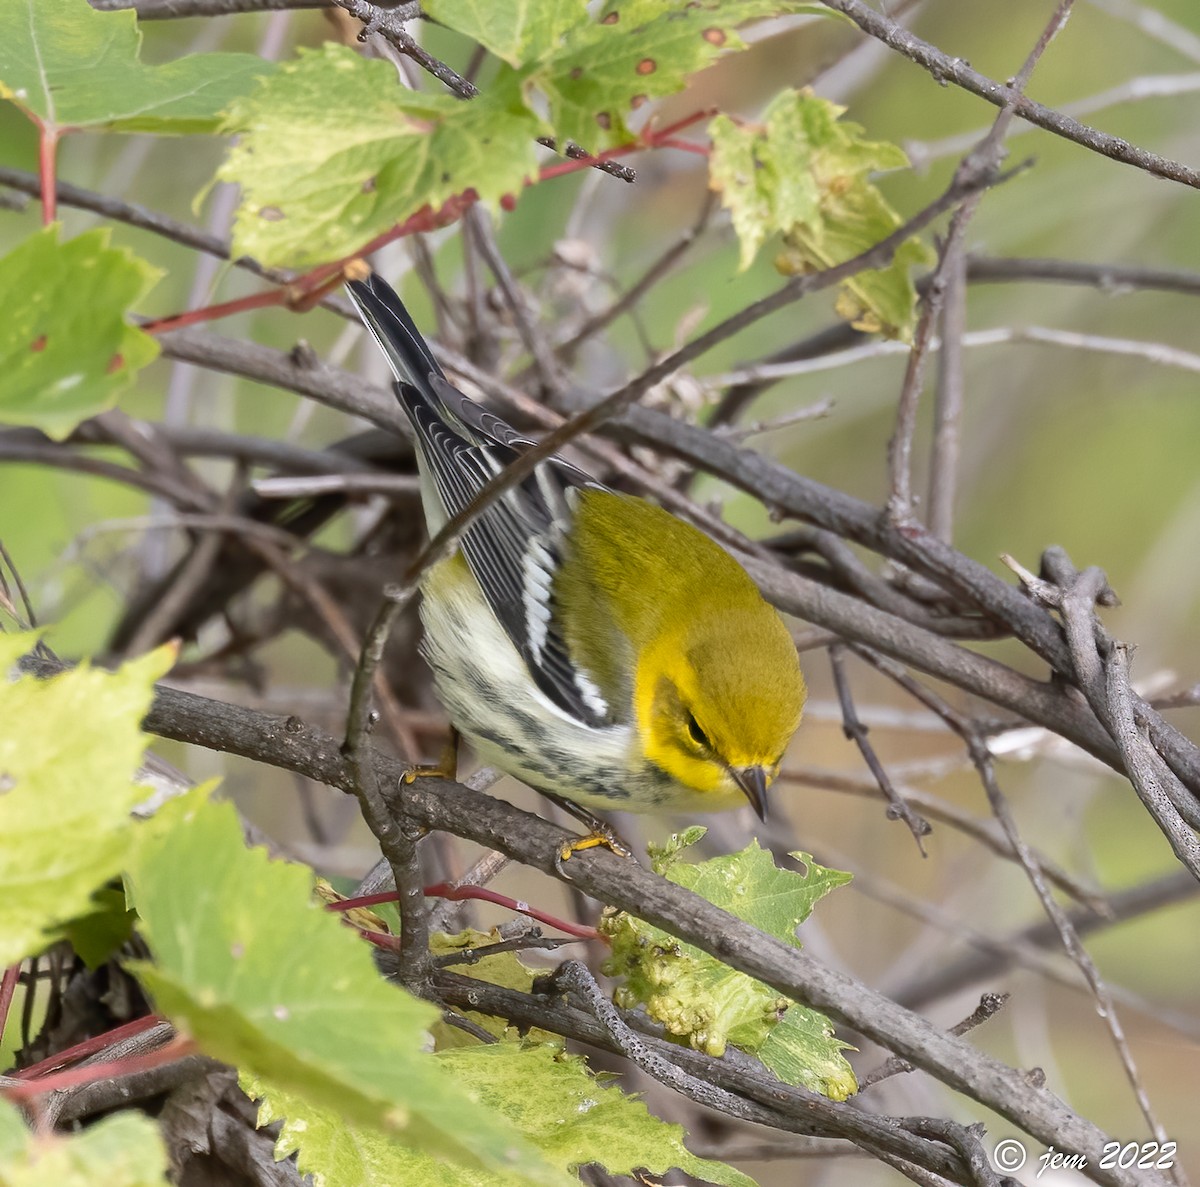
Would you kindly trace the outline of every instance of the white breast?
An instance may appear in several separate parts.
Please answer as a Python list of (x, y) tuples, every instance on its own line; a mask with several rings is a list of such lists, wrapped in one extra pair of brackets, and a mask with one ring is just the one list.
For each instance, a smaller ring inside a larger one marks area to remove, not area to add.
[(425, 633), (423, 651), (434, 673), (438, 695), (459, 731), (471, 742), (482, 759), (542, 791), (567, 798), (595, 809), (654, 810), (676, 787), (640, 759), (633, 730), (625, 724), (593, 729), (569, 715), (548, 699), (533, 682), (526, 665), (460, 561), (453, 559), (440, 564), (426, 577), (422, 616)]

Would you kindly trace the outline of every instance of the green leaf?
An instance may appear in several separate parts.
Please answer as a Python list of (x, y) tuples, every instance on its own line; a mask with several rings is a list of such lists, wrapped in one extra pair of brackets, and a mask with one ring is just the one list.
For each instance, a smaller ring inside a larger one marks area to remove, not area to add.
[(765, 1039), (753, 1053), (784, 1082), (803, 1086), (837, 1101), (845, 1100), (858, 1090), (854, 1073), (840, 1052), (849, 1046), (837, 1039), (830, 1020), (817, 1011), (798, 1003), (791, 1003), (777, 1024), (770, 1028)]
[(504, 4), (489, 0), (427, 0), (422, 6), (427, 16), (471, 38), (514, 67), (537, 60), (559, 48), (565, 32), (578, 23), (584, 10), (578, 0), (505, 0)]
[(71, 921), (63, 929), (65, 937), (90, 970), (98, 968), (132, 936), (135, 914), (128, 908), (123, 888), (109, 885), (102, 888), (93, 896), (94, 908), (91, 912)]
[(471, 102), (405, 90), (397, 85), (394, 68), (384, 61), (363, 59), (345, 47), (329, 45), (302, 53), (229, 108), (223, 129), (241, 134), (217, 176), (244, 187), (234, 235), (234, 254), (250, 254), (266, 263), (306, 265), (345, 255), (427, 206), (436, 209), (452, 196), (473, 188), (485, 203), (496, 203), (504, 194), (518, 192), (536, 171), (534, 139), (545, 130), (536, 116), (524, 106), (514, 85), (496, 87)]
[[(858, 255), (895, 231), (903, 222), (868, 178), (873, 171), (908, 167), (906, 155), (893, 144), (864, 140), (861, 126), (839, 120), (844, 108), (806, 92), (789, 91), (779, 96), (766, 110), (761, 126), (743, 126), (722, 115), (709, 125), (714, 147), (710, 162), (710, 184), (730, 212), (741, 246), (741, 268), (747, 267), (770, 235), (782, 234), (785, 247), (775, 264), (782, 273), (795, 274), (828, 268)], [(911, 268), (931, 261), (933, 256), (915, 237), (902, 244), (888, 268), (861, 272), (843, 285), (837, 304), (838, 313), (862, 330), (906, 338), (911, 332), (917, 295), (910, 276)]]
[(51, 129), (104, 128), (117, 131), (171, 134), (214, 131), (219, 113), (257, 77), (269, 72), (273, 66), (254, 55), (221, 53), (191, 55), (163, 65), (147, 66), (139, 60), (141, 38), (135, 11), (97, 12), (84, 0), (6, 0), (0, 7), (0, 97), (12, 101), (36, 122)]
[[(640, 1005), (673, 1036), (719, 1058), (730, 1043), (763, 1059), (784, 1080), (805, 1085), (834, 1099), (844, 1099), (856, 1089), (853, 1071), (840, 1053), (848, 1045), (835, 1038), (828, 1020), (662, 930), (623, 912), (606, 912), (599, 927), (613, 944), (605, 972), (625, 979), (615, 998), (628, 1009)], [(691, 890), (761, 930), (799, 948), (795, 930), (811, 913), (818, 899), (851, 880), (849, 874), (819, 866), (805, 853), (791, 855), (807, 865), (803, 874), (780, 868), (755, 841), (742, 851), (693, 864), (682, 859), (686, 849), (704, 833), (694, 828), (660, 848), (651, 847), (652, 867), (668, 879)]]
[[(753, 1180), (728, 1165), (694, 1157), (683, 1144), (684, 1130), (653, 1117), (642, 1102), (613, 1087), (602, 1087), (580, 1057), (563, 1055), (555, 1045), (506, 1042), (446, 1052), (435, 1057), (464, 1089), (507, 1119), (513, 1133), (527, 1139), (562, 1176), (564, 1182), (579, 1182), (572, 1174), (580, 1166), (597, 1163), (619, 1176), (642, 1167), (657, 1176), (674, 1167), (708, 1182), (735, 1187), (753, 1187)], [(261, 1097), (259, 1125), (283, 1121), (275, 1156), (282, 1159), (297, 1151), (300, 1174), (312, 1175), (314, 1187), (389, 1187), (402, 1183), (437, 1183), (441, 1187), (523, 1187), (522, 1179), (512, 1174), (479, 1174), (453, 1169), (376, 1131), (347, 1128), (337, 1117), (263, 1083), (242, 1085), (251, 1096)]]
[(57, 226), (33, 234), (0, 261), (0, 290), (11, 295), (0, 330), (0, 421), (37, 426), (53, 436), (64, 436), (83, 419), (113, 405), (139, 369), (157, 357), (159, 347), (152, 337), (127, 322), (127, 315), (162, 274), (126, 249), (109, 247), (109, 228), (98, 228), (61, 243)]
[(111, 1115), (70, 1136), (30, 1132), (16, 1107), (0, 1098), (0, 1183), (5, 1187), (83, 1187), (168, 1187), (166, 1149), (156, 1126), (146, 1116), (131, 1110)]
[(192, 792), (166, 806), (181, 823), (143, 846), (131, 877), (136, 907), (155, 959), (130, 966), (164, 1012), (206, 1052), (338, 1116), (346, 1124), (394, 1130), (413, 1146), (472, 1165), (501, 1167), (531, 1183), (558, 1182), (530, 1146), (514, 1138), (503, 1120), (469, 1098), (426, 1050), (428, 1028), (438, 1015), (436, 1008), (385, 982), (375, 970), (368, 947), (312, 897), (312, 872), (305, 867), (271, 860), (263, 848), (247, 849), (232, 805), (204, 803)]
[[(165, 646), (112, 672), (81, 666), (45, 680), (29, 675), (0, 682), (0, 858), (0, 967), (41, 952), (68, 922), (95, 911), (94, 892), (121, 871), (135, 842), (138, 825), (129, 814), (149, 793), (132, 782), (148, 740), (138, 726), (151, 701), (153, 683), (171, 667), (175, 650)], [(33, 635), (0, 635), (0, 672), (6, 673), (37, 641)]]
[(688, 76), (712, 63), (721, 53), (744, 48), (736, 27), (755, 19), (800, 11), (825, 12), (822, 6), (774, 0), (616, 0), (567, 31), (562, 48), (522, 72), (522, 86), (543, 93), (549, 102), (554, 133), (593, 152), (634, 139), (624, 120), (627, 113), (648, 100), (681, 91)]

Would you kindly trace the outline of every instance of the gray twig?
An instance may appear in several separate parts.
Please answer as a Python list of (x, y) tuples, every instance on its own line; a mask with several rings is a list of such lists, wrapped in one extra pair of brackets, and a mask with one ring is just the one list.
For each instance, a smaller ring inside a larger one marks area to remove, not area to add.
[(461, 99), (471, 99), (478, 95), (478, 88), (452, 68), (425, 50), (405, 28), (409, 21), (420, 15), (419, 4), (414, 1), (397, 4), (378, 4), (363, 0), (332, 0), (336, 5), (364, 24), (358, 39), (363, 42), (373, 33), (378, 33), (397, 51), (410, 59), (442, 83)]
[(924, 68), (940, 83), (951, 82), (1001, 108), (1011, 104), (1016, 116), (1106, 157), (1133, 166), (1150, 174), (1200, 189), (1200, 172), (1136, 146), (1120, 138), (1099, 131), (1019, 94), (1011, 85), (998, 82), (974, 70), (962, 59), (946, 54), (860, 0), (822, 0), (827, 6), (846, 15), (865, 32)]
[[(912, 680), (888, 662), (876, 657), (876, 665), (942, 718), (963, 740), (979, 775), (993, 813), (1004, 829), (1044, 910), (1053, 924), (1065, 950), (1080, 970), (1091, 989), (1100, 1016), (1109, 1032), (1140, 1108), (1156, 1138), (1161, 1142), (1169, 1140), (1153, 1110), (1127, 1040), (1111, 994), (1080, 938), (1068, 914), (1051, 893), (1035, 856), (1020, 834), (996, 775), (993, 758), (978, 728), (935, 693)], [(1084, 571), (1063, 598), (1064, 603), (1071, 600), (1086, 601), (1089, 624), (1089, 636), (1094, 642), (1095, 632), (1090, 627), (1090, 616), (1096, 597), (1108, 586), (1103, 574), (1098, 568)], [(1177, 1181), (1182, 1184), (1180, 1167), (1173, 1170)]]
[(952, 541), (959, 458), (959, 435), (964, 396), (963, 339), (967, 323), (967, 300), (966, 267), (963, 240), (960, 236), (946, 243), (943, 255), (945, 263), (944, 279), (945, 285), (940, 318), (940, 334), (941, 348), (938, 355), (938, 374), (931, 453), (927, 518), (932, 533), (946, 544)]
[(352, 682), (345, 737), (341, 749), (353, 774), (351, 789), (358, 799), (365, 820), (375, 836), (390, 867), (397, 892), (401, 926), (398, 979), (418, 996), (426, 990), (431, 968), (428, 935), (428, 920), (418, 848), (423, 831), (405, 809), (405, 791), (412, 777), (407, 771), (400, 779), (400, 793), (392, 803), (383, 795), (374, 757), (367, 744), (371, 723), (370, 694), (392, 625), (415, 596), (415, 586), (386, 586), (380, 608), (365, 638)]
[[(603, 851), (590, 851), (572, 857), (572, 880), (586, 892), (667, 930), (736, 968), (856, 1029), (962, 1092), (982, 1102), (1039, 1139), (1084, 1154), (1096, 1181), (1118, 1187), (1163, 1183), (1161, 1176), (1098, 1168), (1106, 1135), (1046, 1090), (1031, 1086), (1022, 1074), (904, 1010), (871, 989), (733, 917), (699, 897), (625, 860)], [(335, 741), (312, 727), (161, 687), (145, 723), (151, 732), (239, 754), (307, 775), (332, 786), (351, 789), (354, 774)], [(431, 789), (418, 780), (406, 792), (408, 809), (422, 827), (442, 829), (506, 853), (553, 875), (557, 853), (568, 834), (560, 828), (448, 780)], [(382, 787), (396, 786), (405, 768), (397, 761), (376, 753), (373, 757)], [(44, 661), (30, 660), (35, 670), (50, 670)]]
[(932, 830), (928, 822), (913, 810), (897, 790), (869, 740), (869, 729), (861, 721), (855, 707), (842, 656), (843, 646), (835, 643), (827, 650), (843, 718), (843, 732), (846, 738), (855, 743), (888, 803), (888, 816), (892, 819), (902, 819), (908, 827), (923, 857), (928, 856), (923, 840)]
[[(990, 992), (982, 995), (978, 1006), (970, 1015), (950, 1028), (950, 1033), (956, 1035), (965, 1034), (991, 1019), (1004, 1007), (1011, 995), (1006, 993), (999, 994)], [(876, 1069), (859, 1080), (859, 1089), (860, 1093), (880, 1082), (898, 1074), (903, 1074), (913, 1070), (913, 1065), (908, 1061), (892, 1056)]]
[[(923, 306), (914, 337), (898, 404), (895, 427), (888, 446), (888, 464), (891, 490), (888, 502), (888, 514), (897, 524), (906, 525), (913, 519), (913, 500), (911, 480), (911, 454), (919, 400), (923, 385), (926, 361), (934, 329), (938, 322), (950, 270), (962, 251), (966, 229), (978, 207), (984, 191), (976, 189), (956, 208), (935, 270), (924, 289)], [(1074, 0), (1060, 0), (1038, 40), (1010, 85), (1010, 97), (1003, 106), (988, 134), (961, 160), (955, 175), (956, 182), (966, 185), (973, 177), (994, 175), (1004, 156), (1004, 134), (1013, 117), (1017, 102), (1044, 50), (1066, 21)]]
[(92, 7), (100, 11), (116, 11), (134, 8), (140, 20), (157, 20), (220, 16), (269, 11), (282, 11), (328, 7), (333, 0), (89, 0)]

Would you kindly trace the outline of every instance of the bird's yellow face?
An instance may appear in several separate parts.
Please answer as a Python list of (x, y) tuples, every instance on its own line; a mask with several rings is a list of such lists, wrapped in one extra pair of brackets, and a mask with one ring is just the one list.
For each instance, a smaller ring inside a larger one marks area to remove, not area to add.
[(778, 773), (780, 763), (799, 722), (806, 692), (794, 645), (778, 616), (763, 602), (760, 614), (740, 614), (700, 623), (681, 638), (665, 637), (641, 656), (636, 675), (635, 710), (644, 756), (682, 785), (711, 801), (714, 810), (748, 801), (765, 819), (765, 792)]

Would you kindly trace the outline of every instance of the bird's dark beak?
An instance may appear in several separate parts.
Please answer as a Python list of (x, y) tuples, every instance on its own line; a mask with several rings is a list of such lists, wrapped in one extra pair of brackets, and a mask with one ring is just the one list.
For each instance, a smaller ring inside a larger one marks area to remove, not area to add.
[(736, 783), (746, 796), (758, 817), (765, 822), (767, 817), (767, 791), (768, 777), (766, 769), (759, 766), (738, 768), (730, 768), (730, 772)]

